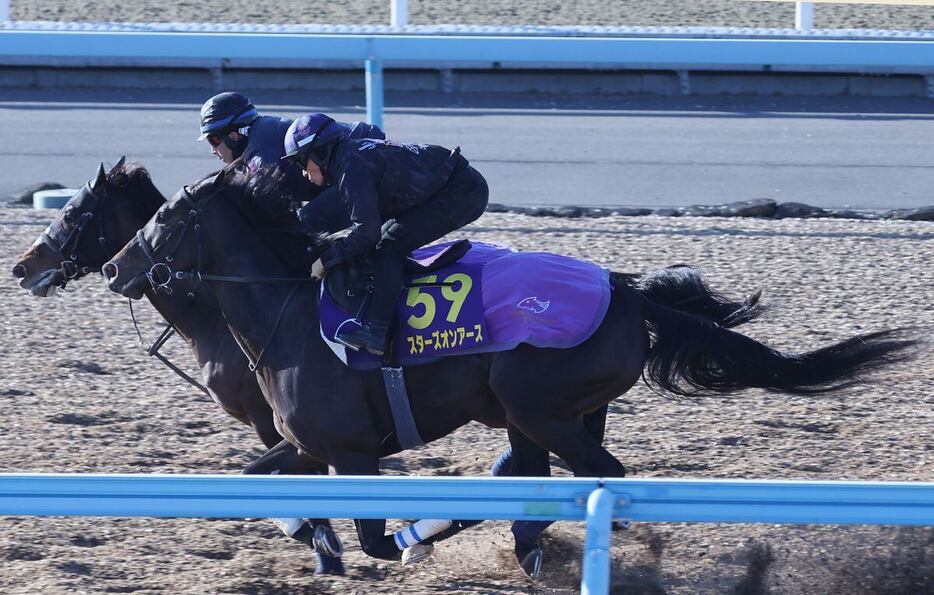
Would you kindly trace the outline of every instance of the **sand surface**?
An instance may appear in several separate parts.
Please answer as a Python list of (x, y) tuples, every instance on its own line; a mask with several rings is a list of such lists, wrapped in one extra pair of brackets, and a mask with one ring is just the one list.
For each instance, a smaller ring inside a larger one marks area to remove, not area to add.
[[(236, 472), (262, 452), (256, 436), (159, 364), (138, 352), (124, 301), (109, 293), (97, 275), (72, 285), (65, 294), (47, 300), (31, 296), (6, 275), (0, 287), (0, 472)], [(309, 552), (264, 521), (61, 518), (1, 518), (0, 523), (0, 593), (120, 592), (173, 593), (430, 593), (434, 592), (569, 593), (578, 590), (583, 525), (563, 522), (546, 533), (544, 577), (530, 585), (514, 565), (507, 523), (490, 523), (439, 545), (433, 560), (411, 568), (363, 557), (348, 521), (335, 522), (347, 546), (345, 578), (315, 578)], [(645, 217), (568, 220), (487, 214), (467, 230), (472, 238), (583, 257), (619, 271), (642, 271), (682, 261), (705, 267), (712, 285), (736, 297), (761, 287), (773, 310), (741, 330), (782, 350), (812, 349), (856, 333), (891, 327), (934, 324), (934, 224), (824, 220), (755, 220)], [(733, 398), (694, 402), (665, 399), (638, 385), (610, 406), (607, 447), (637, 476), (809, 479), (934, 480), (934, 356), (913, 363), (886, 370), (873, 384), (832, 397), (800, 398), (749, 391)], [(631, 530), (613, 535), (613, 585), (617, 593), (917, 593), (934, 591), (934, 529), (635, 524)], [(484, 475), (506, 441), (504, 432), (470, 424), (452, 435), (413, 452), (384, 460), (385, 474)], [(0, 271), (6, 271), (41, 231), (53, 213), (0, 208)], [(172, 342), (167, 353), (194, 369), (181, 341)], [(156, 332), (156, 317), (145, 302), (140, 306), (150, 337)]]
[[(738, 27), (794, 27), (794, 2), (757, 2), (744, 0), (580, 0), (573, 2), (554, 0), (524, 0), (517, 2), (488, 2), (481, 0), (414, 0), (409, 3), (410, 23), (416, 25), (437, 24), (574, 26), (715, 26)], [(309, 2), (298, 0), (231, 0), (227, 2), (212, 2), (140, 0), (133, 2), (110, 0), (11, 0), (11, 17), (20, 20), (152, 22), (204, 22), (227, 23), (388, 25), (390, 20), (390, 0), (351, 0), (340, 2)], [(858, 5), (831, 5), (816, 5), (815, 27), (825, 28), (934, 29), (934, 7)]]

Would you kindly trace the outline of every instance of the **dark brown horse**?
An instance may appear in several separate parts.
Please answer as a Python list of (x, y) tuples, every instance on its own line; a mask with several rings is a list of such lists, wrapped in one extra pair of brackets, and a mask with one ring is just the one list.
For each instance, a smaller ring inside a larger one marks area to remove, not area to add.
[[(540, 475), (548, 467), (548, 451), (562, 458), (577, 476), (620, 477), (626, 473), (621, 463), (601, 446), (601, 440), (589, 431), (584, 419), (629, 389), (642, 376), (659, 389), (683, 395), (729, 393), (751, 387), (803, 395), (831, 391), (857, 383), (859, 374), (911, 355), (918, 341), (906, 331), (883, 331), (859, 336), (810, 352), (786, 355), (706, 319), (656, 304), (619, 279), (612, 279), (612, 300), (602, 324), (587, 341), (571, 349), (541, 349), (522, 344), (511, 351), (444, 358), (435, 363), (405, 369), (408, 391), (419, 434), (430, 442), (473, 420), (494, 427), (506, 427), (513, 451), (515, 475)], [(137, 299), (152, 285), (177, 291), (191, 290), (198, 281), (213, 292), (232, 332), (254, 363), (271, 402), (281, 434), (302, 450), (335, 466), (339, 474), (379, 474), (379, 458), (399, 451), (380, 373), (349, 370), (331, 352), (318, 332), (318, 282), (283, 285), (203, 281), (211, 275), (282, 278), (295, 272), (278, 254), (276, 237), (257, 230), (257, 197), (277, 190), (230, 169), (181, 190), (150, 220), (134, 240), (102, 268), (112, 290)], [(397, 560), (400, 553), (381, 520), (356, 520), (358, 536), (367, 555)], [(517, 534), (516, 555), (521, 565), (537, 547), (534, 535)]]

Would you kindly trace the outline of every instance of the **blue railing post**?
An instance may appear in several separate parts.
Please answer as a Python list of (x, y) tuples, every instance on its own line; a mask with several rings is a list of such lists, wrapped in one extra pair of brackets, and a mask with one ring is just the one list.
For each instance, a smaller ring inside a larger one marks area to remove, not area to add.
[(586, 540), (583, 565), (581, 591), (582, 595), (589, 595), (608, 594), (610, 581), (611, 541), (611, 525), (616, 496), (613, 492), (606, 488), (601, 487), (593, 491), (588, 499), (586, 518)]
[(383, 129), (383, 100), (384, 96), (382, 62), (378, 59), (371, 57), (365, 61), (365, 67), (367, 114), (367, 119), (369, 123), (377, 126)]

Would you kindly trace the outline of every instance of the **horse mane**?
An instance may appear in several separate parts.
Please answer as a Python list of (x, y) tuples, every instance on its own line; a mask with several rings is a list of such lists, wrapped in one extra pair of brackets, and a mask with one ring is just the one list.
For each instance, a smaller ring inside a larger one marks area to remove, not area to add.
[(304, 275), (310, 270), (311, 262), (308, 251), (309, 239), (292, 207), (298, 199), (288, 181), (287, 173), (278, 165), (263, 167), (253, 172), (240, 159), (230, 164), (222, 170), (226, 173), (224, 185), (235, 197), (234, 203), (241, 211), (247, 223), (264, 240), (291, 272)]
[(138, 207), (138, 211), (148, 218), (153, 213), (167, 200), (155, 186), (148, 171), (142, 164), (135, 162), (121, 164), (112, 169), (107, 176), (108, 187), (124, 192), (131, 193), (134, 199), (134, 205)]

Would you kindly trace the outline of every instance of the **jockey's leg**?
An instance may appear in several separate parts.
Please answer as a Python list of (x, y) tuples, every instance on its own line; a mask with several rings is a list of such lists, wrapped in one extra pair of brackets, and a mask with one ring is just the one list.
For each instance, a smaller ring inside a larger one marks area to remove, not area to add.
[(348, 325), (345, 332), (339, 333), (337, 337), (343, 343), (382, 356), (388, 348), (390, 331), (397, 298), (402, 288), (404, 260), (413, 250), (433, 242), (475, 220), (484, 212), (488, 199), (489, 190), (485, 179), (460, 156), (459, 161), (445, 185), (426, 201), (409, 209), (383, 224), (381, 238), (376, 247), (374, 262), (374, 286), (363, 326)]

